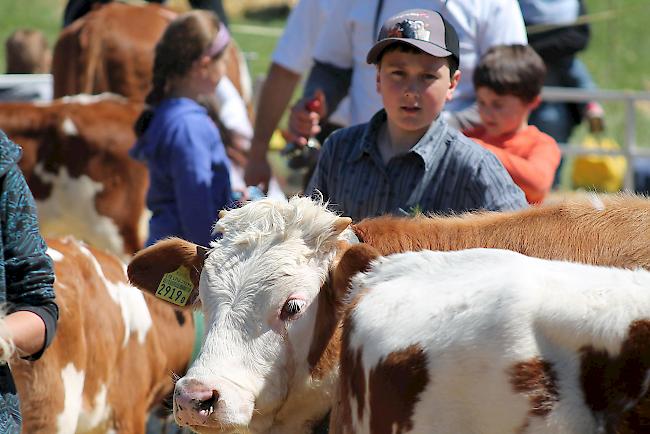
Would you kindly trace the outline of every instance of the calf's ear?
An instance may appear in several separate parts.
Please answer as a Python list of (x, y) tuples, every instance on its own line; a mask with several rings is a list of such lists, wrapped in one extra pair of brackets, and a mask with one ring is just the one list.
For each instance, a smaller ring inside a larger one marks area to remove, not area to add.
[(356, 273), (369, 271), (370, 263), (380, 255), (379, 251), (370, 245), (363, 243), (353, 245), (347, 249), (336, 266), (333, 275), (333, 286), (334, 292), (338, 298), (345, 296), (348, 292), (351, 279)]
[(208, 249), (190, 242), (177, 238), (170, 238), (159, 241), (155, 244), (140, 251), (133, 257), (127, 268), (127, 274), (130, 282), (143, 291), (153, 293), (158, 297), (180, 306), (191, 306), (198, 297), (198, 288), (205, 257)]

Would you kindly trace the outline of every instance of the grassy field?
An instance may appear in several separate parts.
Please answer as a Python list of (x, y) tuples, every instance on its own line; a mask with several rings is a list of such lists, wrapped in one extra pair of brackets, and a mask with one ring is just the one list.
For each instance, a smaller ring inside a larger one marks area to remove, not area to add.
[(16, 29), (24, 27), (38, 29), (45, 33), (49, 42), (53, 45), (62, 23), (63, 8), (63, 4), (62, 0), (31, 0), (26, 2), (13, 0), (0, 0), (0, 61), (0, 71), (5, 72), (5, 46), (4, 42), (9, 35)]
[[(588, 11), (592, 19), (592, 38), (590, 46), (581, 56), (599, 87), (605, 89), (650, 90), (650, 57), (645, 42), (650, 33), (644, 18), (650, 14), (650, 1), (646, 0), (587, 0)], [(607, 116), (607, 120), (614, 138), (621, 143), (623, 139), (623, 128), (624, 108), (622, 103), (610, 103), (605, 105)], [(637, 105), (637, 120), (639, 145), (650, 146), (650, 101)]]
[[(645, 42), (650, 33), (645, 23), (645, 17), (650, 16), (650, 0), (586, 0), (592, 23), (592, 39), (590, 47), (581, 55), (599, 86), (604, 89), (650, 90), (650, 59)], [(43, 29), (52, 45), (59, 30), (64, 0), (32, 0), (25, 2), (10, 0), (0, 0), (0, 40), (4, 40), (15, 28), (29, 27)], [(253, 77), (265, 74), (277, 36), (255, 34), (248, 31), (240, 31), (236, 25), (234, 35), (247, 54)], [(284, 16), (276, 10), (272, 13), (254, 13), (233, 19), (233, 24), (245, 26), (257, 26), (281, 29), (284, 23)], [(614, 139), (622, 143), (624, 107), (619, 103), (606, 104), (608, 132)], [(638, 105), (638, 141), (641, 146), (650, 146), (650, 102)], [(0, 64), (4, 65), (4, 43), (0, 48)], [(584, 135), (584, 131), (578, 131), (573, 138), (578, 141)], [(175, 5), (185, 0), (173, 0)]]

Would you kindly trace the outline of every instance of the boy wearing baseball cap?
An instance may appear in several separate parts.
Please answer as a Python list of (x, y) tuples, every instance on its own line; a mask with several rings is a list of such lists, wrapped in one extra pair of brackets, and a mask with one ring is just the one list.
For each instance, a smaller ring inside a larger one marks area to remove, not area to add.
[(324, 144), (318, 164), (306, 192), (320, 191), (332, 207), (357, 221), (366, 217), (391, 213), (404, 215), (416, 212), (454, 213), (480, 209), (495, 210), (518, 209), (526, 206), (525, 197), (495, 156), (447, 125), (439, 116), (446, 102), (450, 100), (459, 80), (459, 44), (455, 30), (438, 12), (422, 9), (411, 9), (391, 17), (383, 24), (376, 44), (368, 51), (367, 62), (377, 66), (376, 86), (384, 107), (367, 123), (340, 130), (331, 135)]

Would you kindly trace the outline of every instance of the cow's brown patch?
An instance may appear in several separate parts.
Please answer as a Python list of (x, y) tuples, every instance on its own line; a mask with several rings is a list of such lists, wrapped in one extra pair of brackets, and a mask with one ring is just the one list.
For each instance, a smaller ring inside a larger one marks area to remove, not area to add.
[(430, 380), (427, 365), (427, 357), (422, 347), (415, 343), (402, 350), (391, 353), (384, 359), (380, 360), (376, 367), (371, 370), (369, 376), (370, 431), (376, 434), (399, 434), (413, 429), (413, 423), (412, 418), (415, 406), (419, 400), (419, 396), (425, 389)]
[(650, 398), (647, 393), (638, 404), (632, 409), (623, 415), (617, 427), (617, 434), (634, 434), (650, 432)]
[(330, 274), (329, 281), (324, 284), (318, 296), (318, 308), (313, 337), (308, 356), (308, 362), (311, 368), (312, 376), (318, 379), (322, 378), (336, 366), (339, 357), (341, 337), (341, 330), (339, 322), (344, 308), (343, 304), (348, 293), (350, 280), (356, 273), (368, 270), (370, 262), (378, 256), (377, 251), (370, 246), (361, 244), (350, 247), (348, 243), (342, 241), (336, 244), (341, 257), (334, 260), (334, 269)]
[(528, 397), (530, 405), (529, 415), (543, 417), (551, 412), (555, 404), (559, 399), (559, 394), (557, 386), (557, 377), (550, 362), (537, 357), (530, 360), (517, 363), (508, 370), (508, 374), (512, 386), (515, 391)]
[(316, 379), (321, 379), (336, 366), (339, 356), (341, 332), (339, 324), (340, 314), (340, 306), (334, 295), (330, 284), (326, 283), (322, 287), (318, 297), (318, 309), (314, 329), (313, 338), (308, 355), (308, 362), (311, 369), (311, 376)]
[(443, 251), (482, 247), (507, 249), (535, 257), (628, 268), (642, 267), (650, 270), (650, 257), (647, 247), (650, 243), (650, 201), (641, 197), (621, 195), (601, 197), (605, 209), (596, 209), (588, 200), (579, 200), (532, 207), (522, 210), (506, 212), (480, 212), (451, 217), (411, 218), (381, 217), (363, 220), (351, 227), (361, 242), (370, 244), (383, 255), (408, 251), (430, 250)]
[(351, 303), (346, 316), (343, 322), (343, 331), (341, 341), (340, 374), (339, 382), (338, 405), (338, 418), (340, 419), (335, 422), (342, 427), (342, 432), (347, 433), (354, 433), (352, 423), (352, 410), (351, 403), (354, 398), (357, 402), (357, 414), (360, 420), (364, 415), (366, 386), (363, 367), (361, 359), (363, 351), (363, 347), (352, 349), (350, 343), (351, 336), (354, 331), (354, 323), (353, 319), (349, 313), (354, 311), (354, 308), (367, 291), (366, 289), (360, 292)]
[[(52, 68), (55, 97), (85, 93), (94, 93), (111, 92), (123, 95), (138, 101), (143, 101), (150, 86), (153, 62), (154, 46), (175, 14), (167, 9), (156, 5), (148, 4), (143, 6), (117, 3), (109, 3), (88, 13), (82, 20), (78, 20), (65, 28), (60, 34), (53, 51)], [(142, 19), (147, 21), (147, 26), (140, 25)]]
[[(607, 351), (589, 346), (581, 348), (581, 371), (580, 379), (587, 406), (592, 410), (605, 425), (606, 432), (614, 432), (620, 424), (625, 412), (636, 407), (647, 392), (644, 388), (647, 377), (650, 371), (650, 320), (637, 320), (630, 325), (627, 338), (622, 344), (620, 353), (613, 358)], [(625, 424), (631, 426), (638, 424), (642, 414), (638, 411), (632, 411)]]
[(186, 311), (183, 327), (176, 320), (176, 311), (171, 305), (145, 293), (145, 299), (153, 322), (144, 342), (139, 342), (137, 333), (132, 333), (124, 346), (125, 328), (120, 307), (112, 298), (105, 282), (125, 284), (124, 265), (115, 257), (89, 247), (85, 249), (73, 239), (60, 240), (48, 239), (46, 244), (63, 255), (63, 259), (55, 262), (55, 291), (60, 313), (57, 333), (51, 345), (40, 360), (34, 362), (18, 361), (12, 367), (21, 400), (21, 409), (24, 420), (24, 433), (57, 432), (57, 418), (64, 406), (64, 387), (61, 375), (63, 370), (70, 365), (85, 375), (82, 396), (71, 399), (82, 399), (88, 412), (100, 391), (106, 386), (107, 405), (113, 410), (106, 425), (97, 430), (104, 432), (108, 430), (131, 433), (144, 432), (147, 413), (174, 389), (170, 372), (183, 373), (191, 356), (194, 339), (194, 333), (190, 313)]
[[(22, 146), (24, 151), (20, 166), (36, 201), (45, 201), (51, 197), (53, 186), (51, 177), (58, 178), (63, 169), (73, 180), (85, 175), (102, 187), (88, 207), (94, 207), (98, 214), (109, 218), (118, 228), (123, 247), (116, 246), (114, 240), (99, 236), (93, 242), (109, 248), (124, 250), (113, 252), (121, 255), (134, 253), (143, 247), (144, 241), (140, 228), (141, 219), (145, 208), (145, 197), (148, 186), (147, 169), (143, 164), (129, 157), (128, 152), (136, 139), (132, 126), (142, 109), (142, 104), (111, 97), (104, 97), (87, 104), (71, 101), (57, 100), (45, 105), (29, 103), (5, 103), (0, 106), (0, 128), (14, 141)], [(72, 221), (85, 221), (86, 215), (75, 215), (73, 210), (68, 210), (61, 218), (68, 218)], [(61, 126), (72, 123), (78, 132), (71, 135)], [(76, 236), (88, 236), (85, 232), (93, 232), (93, 227), (89, 226)], [(46, 174), (42, 177), (35, 171), (38, 166)], [(47, 229), (49, 221), (41, 221), (43, 227)], [(75, 227), (69, 227), (73, 231), (80, 230)], [(40, 218), (53, 218), (47, 215)], [(75, 197), (68, 200), (80, 200)]]

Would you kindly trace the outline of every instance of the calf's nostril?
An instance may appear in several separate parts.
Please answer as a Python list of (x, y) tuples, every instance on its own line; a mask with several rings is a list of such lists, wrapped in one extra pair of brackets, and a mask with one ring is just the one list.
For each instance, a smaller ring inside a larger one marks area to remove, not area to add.
[(199, 411), (211, 413), (213, 412), (219, 398), (219, 394), (216, 390), (212, 390), (212, 394), (210, 398), (202, 401), (196, 399), (195, 408)]

